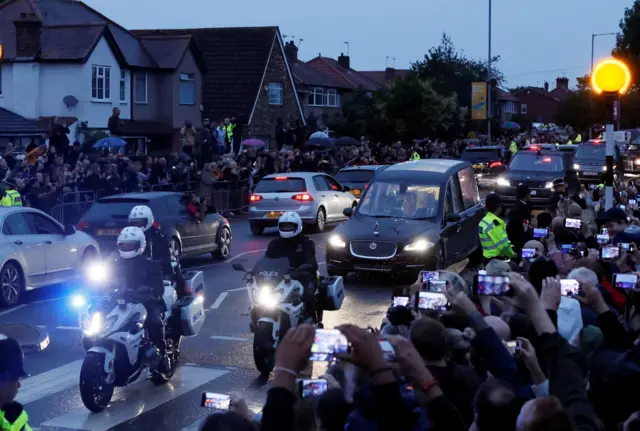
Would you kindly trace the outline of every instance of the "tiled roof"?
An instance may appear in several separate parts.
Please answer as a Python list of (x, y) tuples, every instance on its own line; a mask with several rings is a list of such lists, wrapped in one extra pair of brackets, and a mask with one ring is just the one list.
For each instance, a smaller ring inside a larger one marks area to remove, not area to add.
[[(54, 117), (50, 116), (46, 116), (44, 117), (40, 117), (37, 122), (42, 128), (46, 130), (50, 130), (53, 123), (52, 121)], [(65, 123), (69, 126), (79, 120), (75, 117), (58, 117), (60, 124)]]
[[(383, 71), (359, 71), (359, 73), (376, 82), (380, 84), (380, 85), (384, 85), (388, 84), (386, 77), (386, 73), (383, 69)], [(395, 72), (394, 78), (398, 77), (402, 77), (408, 74), (411, 71), (408, 69), (396, 69)]]
[(40, 58), (44, 60), (83, 60), (89, 56), (104, 33), (106, 25), (102, 24), (87, 24), (89, 25), (75, 26), (47, 27), (43, 28), (41, 40), (41, 53)]
[(361, 87), (366, 90), (374, 91), (380, 88), (380, 84), (373, 80), (352, 69), (347, 69), (340, 66), (337, 60), (319, 56), (306, 63), (319, 71), (342, 83), (343, 88), (350, 88), (355, 89)]
[(37, 122), (27, 119), (9, 110), (0, 107), (0, 135), (25, 134), (39, 134), (46, 133), (46, 130), (40, 126)]
[(137, 36), (180, 35), (191, 35), (203, 61), (205, 68), (203, 90), (203, 104), (205, 108), (204, 115), (217, 121), (226, 117), (244, 115), (248, 119), (254, 105), (274, 40), (278, 32), (277, 27), (245, 27), (241, 28), (221, 28), (162, 30), (143, 30), (134, 32)]
[(533, 92), (549, 98), (558, 102), (561, 100), (552, 94), (551, 93), (544, 90), (543, 88), (529, 86), (520, 89), (517, 91), (513, 92), (513, 95), (517, 97), (517, 95), (527, 91)]
[(346, 86), (343, 82), (333, 78), (329, 75), (323, 74), (315, 68), (299, 60), (293, 64), (292, 71), (297, 84), (301, 84), (310, 86), (328, 87), (342, 89), (352, 89), (352, 86)]
[(154, 59), (160, 68), (167, 69), (176, 69), (182, 60), (187, 49), (188, 49), (192, 39), (190, 35), (178, 35), (166, 37), (160, 36), (143, 37), (141, 40), (147, 51)]
[(496, 97), (497, 100), (499, 100), (517, 102), (519, 101), (516, 96), (507, 91), (505, 91), (499, 88), (495, 88), (494, 90)]

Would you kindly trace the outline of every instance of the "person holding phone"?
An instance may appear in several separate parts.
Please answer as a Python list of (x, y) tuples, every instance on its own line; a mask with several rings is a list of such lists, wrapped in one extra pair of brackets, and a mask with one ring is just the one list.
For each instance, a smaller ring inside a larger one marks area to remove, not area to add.
[(486, 197), (485, 206), (487, 213), (478, 226), (478, 231), (480, 240), (483, 250), (483, 256), (486, 264), (493, 259), (511, 260), (517, 256), (512, 246), (506, 231), (506, 223), (497, 215), (501, 213), (502, 203), (500, 196), (495, 193), (491, 193)]
[(612, 207), (603, 214), (602, 219), (611, 238), (612, 244), (625, 243), (636, 243), (636, 245), (640, 244), (640, 231), (637, 226), (630, 226), (625, 211), (616, 207)]
[(530, 188), (525, 184), (520, 184), (516, 189), (516, 202), (510, 213), (508, 222), (506, 228), (507, 233), (515, 252), (519, 255), (525, 243), (531, 236), (531, 231), (532, 227), (530, 226), (532, 218), (531, 212), (531, 208), (529, 203), (531, 194)]

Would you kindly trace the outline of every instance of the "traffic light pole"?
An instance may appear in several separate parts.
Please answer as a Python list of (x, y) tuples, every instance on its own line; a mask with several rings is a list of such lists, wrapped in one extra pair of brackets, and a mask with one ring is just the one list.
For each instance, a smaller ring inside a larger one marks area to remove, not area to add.
[(606, 124), (605, 132), (606, 146), (606, 156), (605, 189), (605, 209), (608, 210), (613, 206), (613, 193), (614, 171), (614, 158), (615, 152), (614, 129), (614, 124)]

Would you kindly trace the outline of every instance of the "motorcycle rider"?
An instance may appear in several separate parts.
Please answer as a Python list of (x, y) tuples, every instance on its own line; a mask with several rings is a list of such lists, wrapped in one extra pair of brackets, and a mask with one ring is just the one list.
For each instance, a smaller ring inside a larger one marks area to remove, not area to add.
[(179, 297), (185, 296), (185, 285), (179, 265), (175, 271), (172, 265), (172, 260), (177, 260), (177, 256), (173, 256), (166, 236), (161, 232), (159, 223), (155, 219), (151, 208), (145, 205), (139, 205), (132, 208), (129, 215), (128, 220), (129, 225), (140, 228), (144, 233), (146, 241), (148, 246), (145, 250), (144, 255), (160, 265), (164, 277), (176, 283), (176, 290)]
[(147, 292), (150, 288), (149, 297), (142, 302), (147, 312), (145, 323), (151, 341), (158, 349), (162, 358), (158, 368), (159, 372), (167, 372), (170, 368), (169, 359), (166, 353), (165, 328), (162, 319), (165, 306), (163, 302), (164, 286), (160, 265), (144, 255), (146, 244), (145, 232), (138, 227), (131, 226), (123, 229), (117, 239), (117, 245), (121, 258), (116, 260), (114, 265), (115, 275), (121, 287), (128, 290)]
[[(265, 256), (270, 259), (284, 258), (288, 258), (290, 267), (296, 272), (292, 277), (301, 283), (304, 287), (303, 299), (305, 306), (315, 323), (321, 325), (322, 317), (322, 312), (316, 305), (315, 293), (317, 285), (317, 278), (316, 273), (318, 269), (318, 264), (315, 255), (315, 243), (309, 238), (301, 235), (303, 226), (301, 217), (296, 212), (286, 212), (279, 217), (278, 226), (280, 238), (276, 238), (269, 243)], [(296, 271), (299, 267), (306, 264), (311, 265), (311, 271)]]

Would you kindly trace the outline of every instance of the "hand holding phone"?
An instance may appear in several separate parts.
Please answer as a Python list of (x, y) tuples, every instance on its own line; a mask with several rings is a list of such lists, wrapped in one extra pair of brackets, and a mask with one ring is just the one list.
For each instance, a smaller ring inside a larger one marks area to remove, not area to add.
[(300, 396), (303, 398), (311, 396), (317, 396), (321, 395), (328, 390), (328, 384), (327, 380), (323, 379), (302, 379), (298, 381), (298, 383)]
[(421, 271), (420, 273), (420, 277), (422, 281), (422, 283), (426, 283), (432, 280), (439, 280), (439, 273), (436, 271)]
[(416, 294), (416, 302), (418, 310), (430, 310), (445, 311), (448, 305), (448, 301), (444, 293), (429, 292), (421, 291)]
[(480, 296), (505, 296), (511, 294), (511, 287), (509, 284), (509, 278), (502, 276), (491, 276), (478, 274), (474, 278), (473, 290), (475, 295)]
[(600, 258), (603, 259), (616, 259), (620, 257), (620, 247), (616, 246), (605, 246), (600, 249)]
[(548, 235), (548, 228), (535, 228), (533, 232), (533, 238), (546, 238)]
[(218, 409), (219, 410), (228, 410), (231, 406), (231, 399), (229, 395), (225, 394), (220, 394), (209, 392), (203, 392), (202, 397), (201, 405), (202, 407)]
[(638, 276), (635, 274), (619, 273), (615, 273), (613, 279), (614, 287), (620, 289), (636, 289), (638, 282)]
[(534, 257), (536, 253), (536, 250), (534, 249), (522, 249), (521, 257), (524, 259), (530, 259)]
[(337, 329), (316, 329), (315, 336), (311, 351), (310, 361), (329, 362), (333, 360), (336, 354), (343, 353), (348, 353), (349, 345), (345, 336)]
[(409, 305), (410, 300), (410, 296), (394, 296), (392, 299), (392, 307), (401, 306), (405, 306)]
[(568, 279), (560, 280), (560, 284), (561, 294), (564, 296), (576, 296), (579, 294), (580, 288), (579, 282), (576, 280)]
[(516, 355), (520, 347), (520, 341), (516, 340), (511, 340), (513, 341), (507, 341), (506, 344), (507, 348), (512, 355)]
[(569, 229), (580, 229), (582, 226), (582, 221), (581, 219), (571, 218), (566, 218), (565, 221), (565, 227)]

